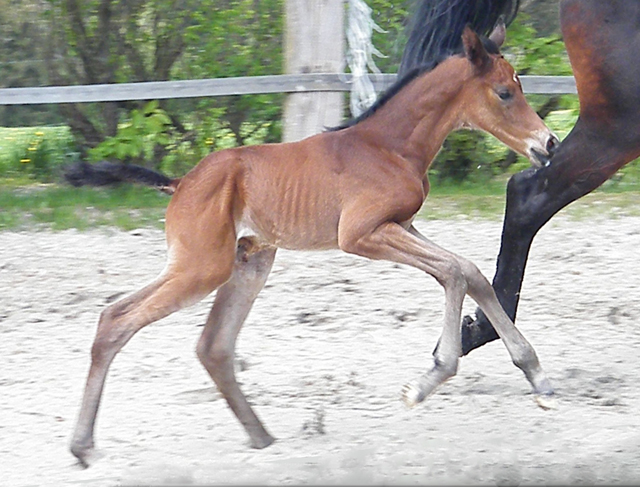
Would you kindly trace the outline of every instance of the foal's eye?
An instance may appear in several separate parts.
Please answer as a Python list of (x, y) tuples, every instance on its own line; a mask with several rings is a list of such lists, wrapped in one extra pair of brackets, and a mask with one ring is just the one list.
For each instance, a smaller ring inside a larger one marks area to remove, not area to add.
[(509, 90), (505, 88), (496, 91), (497, 94), (501, 100), (505, 101), (509, 100), (513, 97), (513, 93)]

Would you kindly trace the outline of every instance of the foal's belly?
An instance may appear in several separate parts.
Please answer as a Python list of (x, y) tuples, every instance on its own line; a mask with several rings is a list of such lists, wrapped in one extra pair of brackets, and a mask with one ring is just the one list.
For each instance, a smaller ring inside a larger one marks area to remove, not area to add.
[(311, 218), (307, 220), (298, 220), (283, 218), (258, 218), (249, 212), (245, 212), (240, 220), (236, 224), (236, 230), (237, 238), (250, 238), (260, 243), (291, 250), (328, 250), (338, 248), (338, 218), (325, 219)]

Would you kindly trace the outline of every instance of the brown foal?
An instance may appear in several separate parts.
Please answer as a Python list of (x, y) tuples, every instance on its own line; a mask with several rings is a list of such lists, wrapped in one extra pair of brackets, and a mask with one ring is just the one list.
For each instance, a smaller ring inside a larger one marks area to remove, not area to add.
[(503, 340), (515, 365), (522, 369), (538, 397), (550, 396), (553, 392), (533, 349), (504, 312), (490, 284), (474, 264), (437, 246), (419, 233), (411, 224), (429, 192), (427, 170), (449, 132), (463, 127), (487, 131), (514, 150), (529, 157), (535, 167), (543, 164), (558, 141), (527, 103), (514, 70), (497, 50), (504, 39), (504, 26), (499, 26), (485, 42), (469, 29), (463, 33), (464, 54), (449, 57), (429, 71), (418, 72), (369, 113), (344, 128), (319, 134), (298, 142), (233, 148), (208, 155), (182, 179), (169, 180), (163, 189), (174, 194), (166, 212), (167, 265), (156, 280), (134, 294), (109, 306), (101, 315), (91, 353), (91, 365), (71, 447), (73, 454), (86, 466), (93, 448), (93, 431), (108, 368), (119, 350), (142, 328), (218, 290), (197, 348), (197, 355), (248, 434), (252, 447), (263, 448), (275, 441), (260, 422), (236, 381), (233, 362), (236, 338), (271, 269), (277, 249), (313, 250), (336, 249), (374, 259), (382, 259), (415, 267), (434, 277), (445, 290), (444, 326), (433, 366), (426, 374), (403, 388), (404, 403), (413, 407), (456, 372), (461, 349), (460, 325), (463, 300), (467, 293), (487, 315)]

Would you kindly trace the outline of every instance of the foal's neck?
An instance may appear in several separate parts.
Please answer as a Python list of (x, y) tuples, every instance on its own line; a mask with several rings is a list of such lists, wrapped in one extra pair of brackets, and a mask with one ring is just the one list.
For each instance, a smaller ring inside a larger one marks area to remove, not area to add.
[(433, 70), (417, 77), (379, 109), (373, 117), (360, 123), (363, 131), (374, 133), (376, 143), (388, 150), (397, 154), (415, 164), (420, 172), (425, 174), (449, 133), (462, 126), (460, 96), (461, 89), (469, 75), (468, 63), (464, 58), (456, 56), (444, 61)]

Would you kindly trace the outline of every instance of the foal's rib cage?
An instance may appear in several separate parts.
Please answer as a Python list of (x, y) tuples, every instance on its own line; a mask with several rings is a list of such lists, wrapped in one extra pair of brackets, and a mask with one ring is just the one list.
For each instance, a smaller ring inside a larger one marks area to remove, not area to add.
[[(474, 264), (441, 248), (418, 233), (410, 223), (428, 194), (427, 169), (448, 133), (460, 127), (483, 128), (539, 166), (558, 141), (526, 102), (518, 78), (498, 49), (504, 38), (504, 26), (499, 26), (484, 43), (470, 28), (463, 32), (464, 54), (446, 59), (431, 71), (417, 72), (377, 106), (348, 127), (310, 137), (300, 142), (235, 148), (210, 154), (180, 180), (107, 165), (100, 169), (119, 178), (153, 185), (173, 194), (166, 213), (167, 265), (157, 279), (136, 293), (109, 306), (101, 315), (91, 353), (91, 364), (71, 449), (82, 464), (88, 465), (94, 445), (94, 427), (108, 369), (119, 350), (142, 328), (218, 290), (197, 347), (198, 357), (250, 438), (252, 447), (263, 448), (274, 442), (236, 382), (233, 363), (236, 338), (270, 271), (278, 247), (302, 250), (337, 249), (373, 259), (383, 259), (413, 266), (435, 277), (445, 290), (445, 318), (439, 350), (432, 368), (404, 389), (404, 402), (413, 406), (430, 394), (439, 384), (455, 374), (460, 354), (460, 323), (463, 298), (469, 294), (495, 323), (515, 364), (522, 369), (541, 402), (553, 392), (534, 351), (502, 309), (491, 286)], [(74, 182), (93, 181), (88, 168)]]

